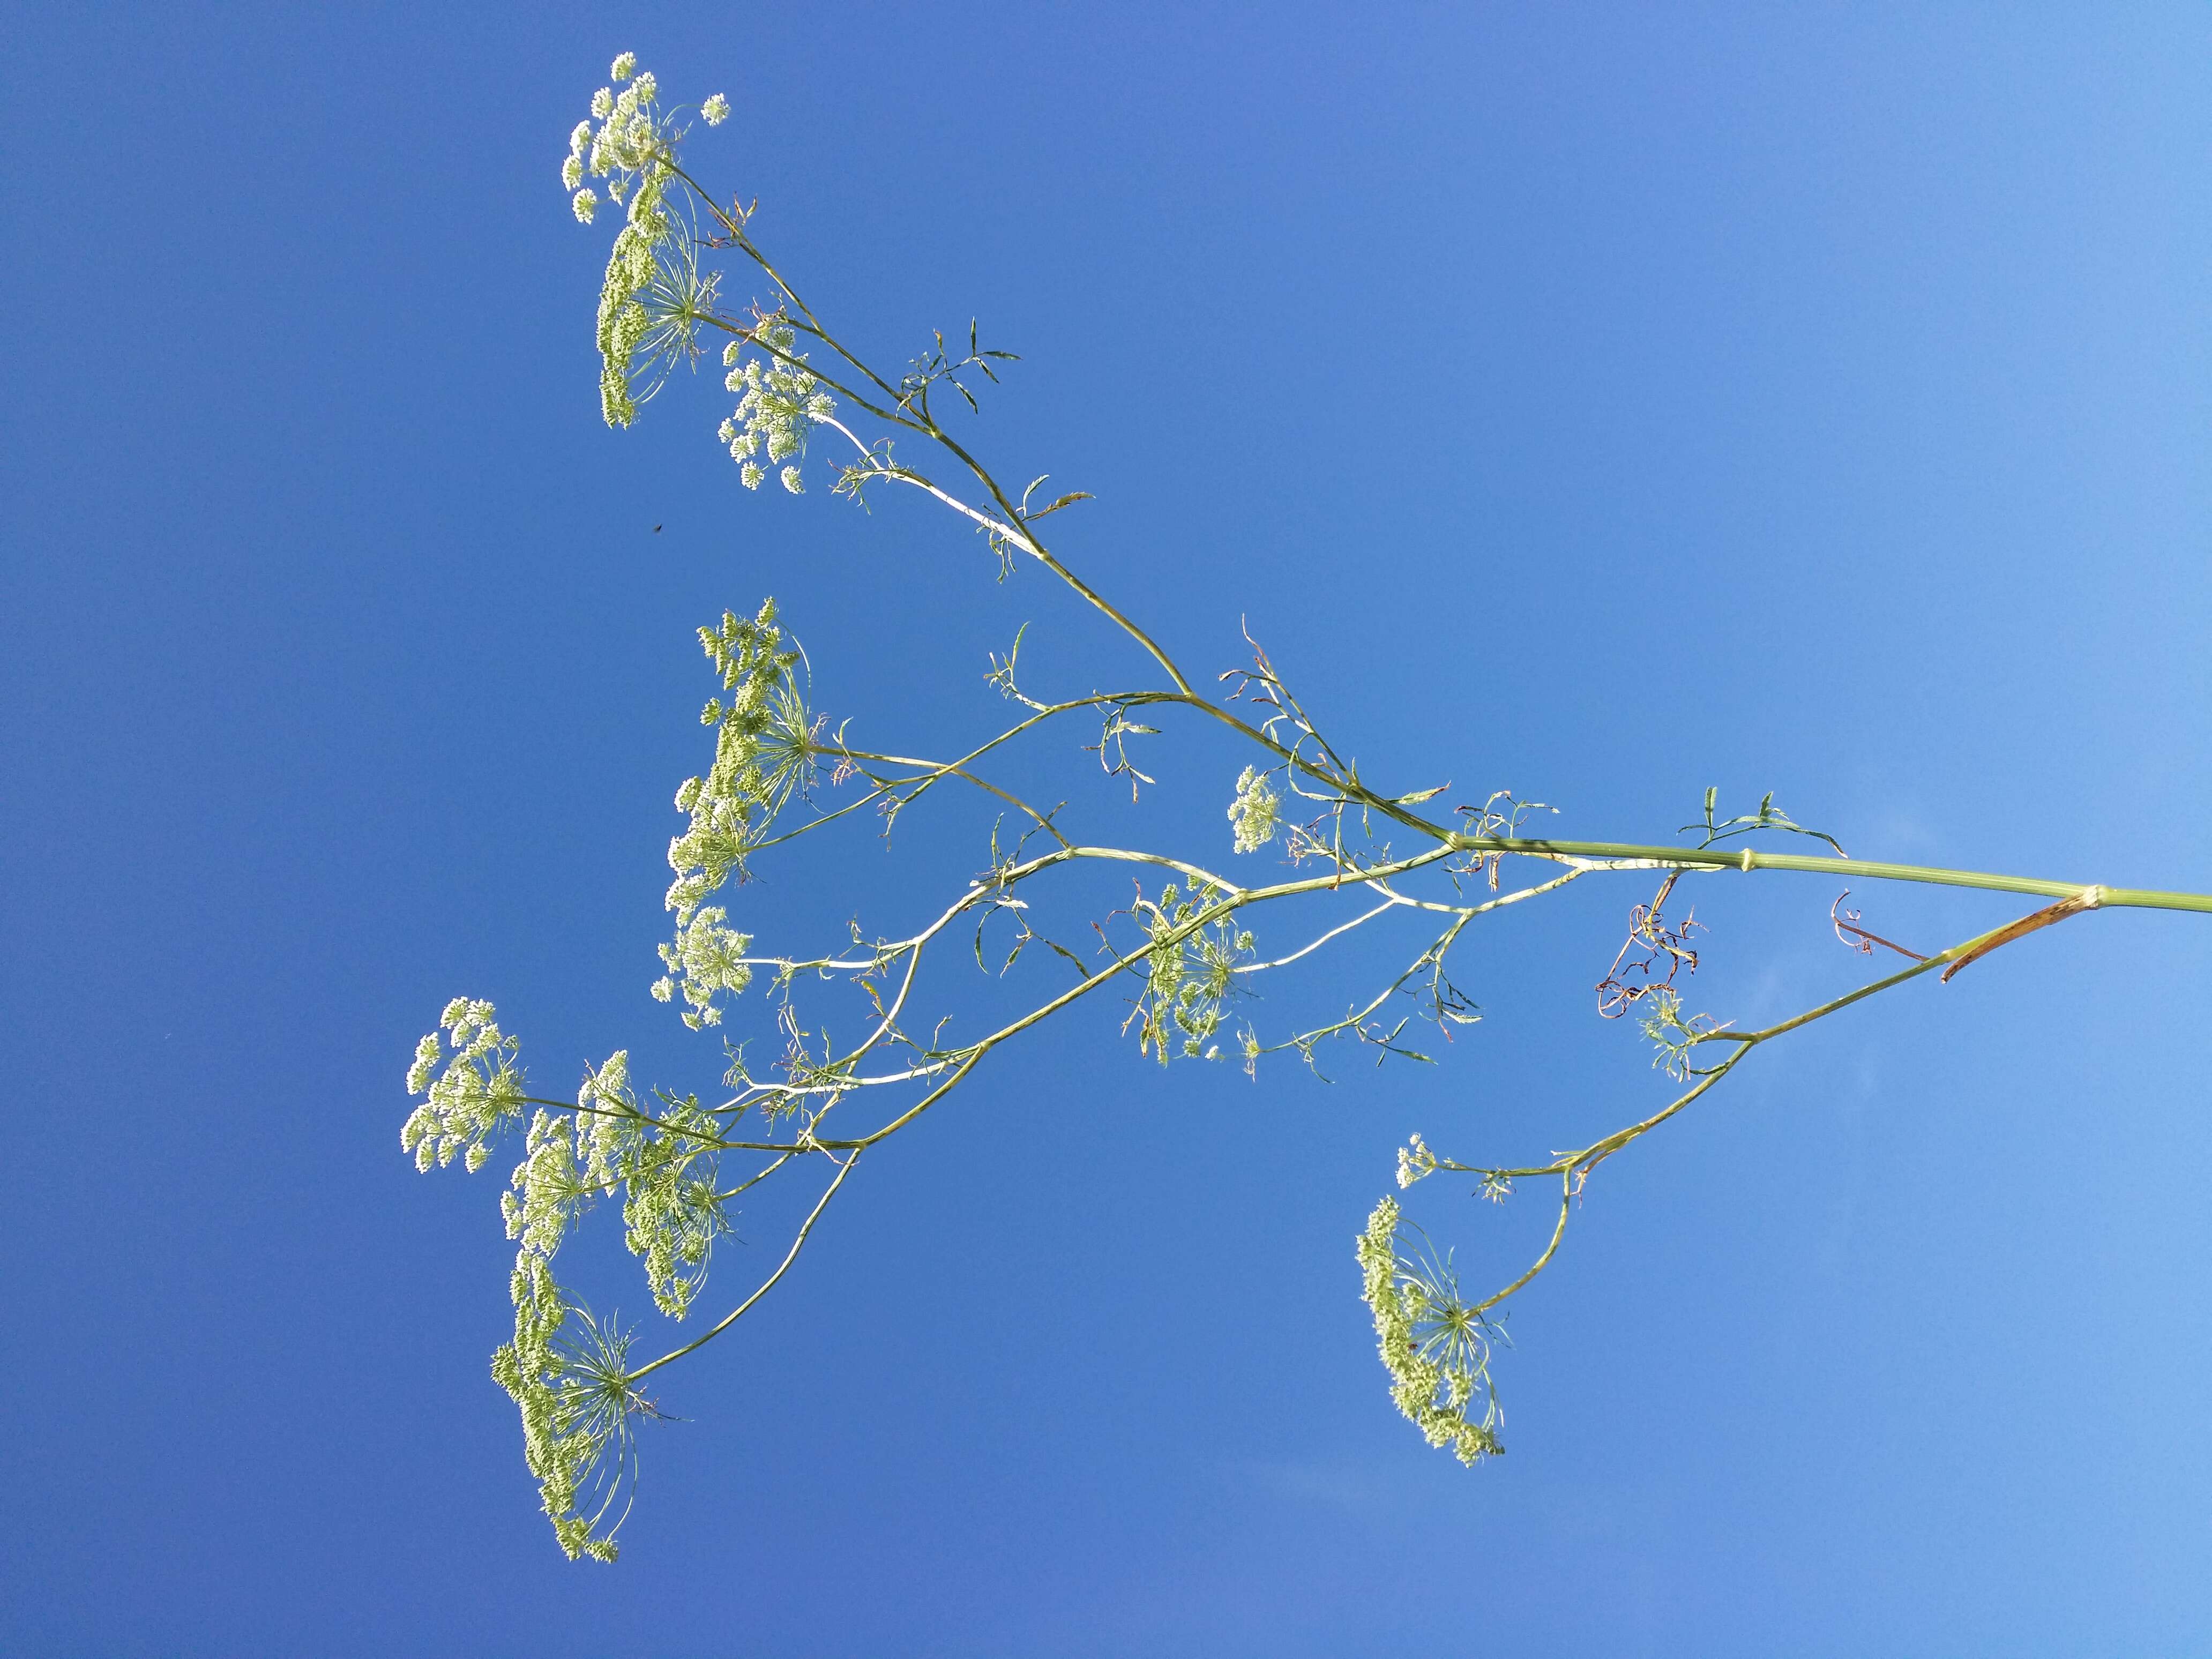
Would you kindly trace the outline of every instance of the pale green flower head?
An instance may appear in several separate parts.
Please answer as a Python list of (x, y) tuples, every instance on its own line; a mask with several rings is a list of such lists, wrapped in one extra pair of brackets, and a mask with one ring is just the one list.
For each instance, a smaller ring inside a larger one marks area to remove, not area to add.
[(627, 222), (617, 236), (603, 281), (598, 325), (598, 342), (603, 362), (601, 383), (603, 416), (610, 426), (626, 427), (635, 420), (639, 403), (633, 391), (632, 362), (655, 329), (655, 317), (643, 296), (661, 272), (660, 248), (672, 233), (669, 217), (661, 206), (665, 172), (657, 165), (641, 178), (629, 207)]
[(589, 1206), (594, 1190), (578, 1157), (575, 1119), (571, 1115), (550, 1113), (542, 1109), (534, 1114), (526, 1139), (525, 1156), (512, 1173), (509, 1191), (501, 1196), (507, 1237), (520, 1243), (522, 1251), (550, 1261), (569, 1230)]
[(510, 1286), (515, 1310), (514, 1336), (493, 1354), (492, 1373), (521, 1413), (526, 1464), (539, 1481), (541, 1501), (564, 1553), (611, 1562), (617, 1551), (612, 1537), (627, 1512), (636, 1470), (635, 1423), (653, 1408), (634, 1388), (627, 1367), (629, 1334), (597, 1320), (556, 1282), (550, 1266), (569, 1230), (599, 1194), (624, 1187), (631, 1251), (645, 1256), (657, 1303), (679, 1317), (702, 1280), (713, 1237), (724, 1229), (710, 1144), (701, 1137), (714, 1121), (693, 1100), (672, 1103), (668, 1116), (657, 1121), (641, 1113), (629, 1085), (626, 1053), (618, 1052), (584, 1080), (576, 1113), (538, 1110), (502, 1205), (509, 1237), (519, 1243)]
[[(1504, 1450), (1498, 1431), (1504, 1419), (1488, 1376), (1492, 1340), (1503, 1333), (1462, 1297), (1449, 1261), (1439, 1262), (1429, 1250), (1411, 1257), (1400, 1248), (1405, 1230), (1396, 1200), (1385, 1196), (1371, 1214), (1356, 1249), (1363, 1276), (1362, 1297), (1372, 1311), (1381, 1358), (1391, 1377), (1393, 1401), (1433, 1446), (1447, 1447), (1468, 1467)], [(1478, 1405), (1482, 1410), (1479, 1422), (1469, 1415)]]
[(458, 1155), (465, 1155), (465, 1167), (473, 1173), (489, 1158), (490, 1142), (508, 1125), (520, 1120), (525, 1090), (523, 1076), (515, 1066), (520, 1043), (501, 1033), (491, 1003), (457, 997), (446, 1008), (440, 1022), (452, 1052), (445, 1056), (441, 1073), (439, 1037), (433, 1033), (419, 1042), (407, 1079), (409, 1092), (429, 1097), (410, 1116), (402, 1129), (402, 1149), (414, 1156), (421, 1170), (447, 1164)]
[(669, 1002), (680, 985), (689, 1008), (683, 1018), (695, 1030), (720, 1021), (718, 996), (742, 993), (752, 973), (742, 959), (751, 940), (726, 926), (726, 913), (703, 902), (734, 873), (743, 879), (746, 856), (807, 774), (813, 750), (813, 720), (793, 674), (800, 654), (786, 647), (772, 599), (750, 621), (726, 612), (719, 628), (699, 629), (702, 645), (720, 674), (726, 696), (712, 698), (701, 712), (702, 723), (717, 730), (714, 763), (704, 776), (686, 779), (675, 795), (677, 809), (690, 815), (689, 828), (669, 844), (668, 860), (675, 876), (665, 903), (678, 918), (675, 939), (659, 950), (666, 973), (652, 988), (656, 999)]
[(686, 1024), (695, 1030), (721, 1022), (722, 1011), (714, 999), (726, 993), (732, 997), (742, 993), (750, 982), (753, 970), (743, 959), (751, 943), (750, 937), (726, 927), (726, 911), (720, 906), (706, 906), (680, 918), (674, 940), (657, 947), (667, 973), (651, 989), (655, 999), (666, 1003), (679, 987), (690, 1008), (683, 1016)]
[(635, 1148), (643, 1132), (644, 1118), (629, 1085), (627, 1050), (618, 1050), (594, 1072), (588, 1069), (578, 1095), (579, 1135), (586, 1177), (596, 1188), (611, 1190), (635, 1163)]
[(635, 71), (637, 61), (635, 52), (624, 52), (613, 60), (610, 71), (611, 79), (617, 83), (626, 80)]
[[(603, 283), (598, 321), (603, 414), (611, 426), (628, 427), (677, 362), (696, 356), (696, 331), (712, 311), (719, 274), (700, 267), (701, 238), (673, 218), (667, 197), (683, 129), (673, 115), (659, 111), (657, 79), (636, 69), (635, 54), (625, 52), (615, 60), (614, 86), (601, 88), (591, 99), (591, 117), (572, 130), (561, 173), (576, 218), (592, 223), (601, 198), (584, 179), (605, 179), (605, 198), (627, 206), (626, 221), (614, 240)], [(727, 100), (709, 100), (726, 117)]]
[(629, 1082), (627, 1051), (618, 1051), (586, 1079), (580, 1091), (578, 1139), (584, 1175), (594, 1192), (623, 1189), (626, 1242), (631, 1254), (644, 1258), (647, 1278), (660, 1312), (681, 1320), (704, 1281), (714, 1240), (728, 1230), (716, 1185), (718, 1121), (691, 1097), (678, 1100), (662, 1095), (664, 1110), (655, 1117), (641, 1110)]
[(628, 1515), (637, 1467), (635, 1424), (653, 1409), (629, 1381), (627, 1364), (629, 1334), (570, 1299), (542, 1259), (526, 1255), (518, 1261), (514, 1285), (517, 1335), (493, 1356), (492, 1375), (515, 1401), (522, 1419), (526, 1463), (540, 1482), (541, 1503), (565, 1554), (612, 1562), (619, 1553), (613, 1535)]
[(1240, 854), (1255, 851), (1271, 842), (1277, 832), (1280, 800), (1264, 774), (1248, 765), (1238, 777), (1235, 796), (1227, 813), (1232, 826), (1235, 848)]
[(665, 1109), (653, 1129), (639, 1140), (635, 1160), (627, 1172), (624, 1215), (627, 1249), (644, 1260), (646, 1275), (660, 1313), (682, 1320), (706, 1279), (714, 1240), (729, 1230), (716, 1182), (718, 1159), (709, 1137), (716, 1133), (717, 1121), (692, 1098), (675, 1102), (664, 1096)]
[(719, 126), (729, 115), (731, 107), (726, 96), (720, 93), (708, 96), (701, 106), (701, 114), (709, 126)]
[(1218, 1044), (1209, 1044), (1223, 1021), (1224, 1003), (1233, 990), (1238, 960), (1253, 948), (1253, 935), (1222, 918), (1177, 938), (1176, 934), (1201, 915), (1212, 896), (1195, 888), (1186, 895), (1173, 884), (1162, 888), (1157, 901), (1139, 897), (1133, 911), (1150, 938), (1146, 988), (1133, 1018), (1137, 1020), (1140, 1053), (1149, 1053), (1164, 1066), (1176, 1051), (1188, 1057), (1218, 1058)]

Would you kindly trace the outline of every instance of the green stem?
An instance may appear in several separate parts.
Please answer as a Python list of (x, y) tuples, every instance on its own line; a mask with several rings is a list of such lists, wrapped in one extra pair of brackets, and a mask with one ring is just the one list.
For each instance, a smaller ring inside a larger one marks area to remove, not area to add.
[(800, 1226), (787, 1255), (772, 1273), (737, 1308), (694, 1340), (627, 1374), (624, 1382), (631, 1385), (655, 1370), (693, 1352), (726, 1330), (767, 1294), (795, 1261), (816, 1223), (857, 1162), (857, 1150), (843, 1160), (835, 1178)]
[(2132, 907), (2212, 914), (2212, 895), (2130, 889), (1930, 866), (1766, 852), (1753, 849), (1686, 848), (1673, 846), (1483, 836), (1454, 833), (1448, 837), (1453, 848), (1481, 854), (1503, 853), (1547, 858), (1635, 861), (1656, 867), (1692, 870), (1770, 870), (1829, 874), (1852, 879), (1899, 880), (2033, 895), (2058, 899), (2080, 897), (2097, 886), (2099, 908)]

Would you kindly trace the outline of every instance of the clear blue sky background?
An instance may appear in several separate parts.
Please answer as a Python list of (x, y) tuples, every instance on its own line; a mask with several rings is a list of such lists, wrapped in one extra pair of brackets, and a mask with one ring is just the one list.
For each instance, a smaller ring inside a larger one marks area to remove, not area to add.
[[(946, 750), (1000, 713), (979, 672), (1024, 619), (1045, 683), (1127, 682), (1142, 665), (1032, 572), (998, 586), (982, 548), (939, 514), (744, 495), (714, 447), (714, 381), (679, 384), (628, 434), (599, 423), (590, 322), (605, 238), (569, 221), (554, 171), (613, 52), (634, 46), (679, 98), (726, 89), (740, 113), (695, 153), (830, 314), (888, 359), (969, 318), (1026, 357), (972, 431), (1007, 475), (1097, 492), (1061, 533), (1066, 555), (1207, 670), (1237, 663), (1243, 616), (1371, 778), (1554, 801), (1561, 835), (1668, 840), (1711, 782), (1745, 805), (1764, 789), (1863, 855), (2211, 890), (2207, 448), (2212, 28), (2202, 7), (1092, 8), (13, 8), (0, 686), (9, 1118), (0, 1647), (27, 1653), (1355, 1654), (2212, 1652), (2212, 1152), (2203, 1036), (2212, 925), (2144, 913), (2092, 916), (1804, 1036), (1598, 1176), (1558, 1265), (1514, 1310), (1506, 1459), (1468, 1474), (1389, 1408), (1349, 1248), (1409, 1128), (1462, 1158), (1528, 1158), (1644, 1112), (1662, 1085), (1588, 996), (1641, 889), (1616, 884), (1471, 938), (1462, 976), (1488, 1015), (1434, 1070), (1151, 1069), (1094, 1007), (1016, 1052), (869, 1166), (761, 1313), (669, 1380), (619, 1566), (570, 1566), (537, 1516), (511, 1408), (484, 1370), (508, 1322), (495, 1173), (418, 1177), (397, 1148), (408, 1050), (457, 991), (495, 998), (549, 1091), (623, 1043), (652, 1079), (709, 1086), (717, 1052), (649, 1001), (672, 784), (702, 763), (695, 623), (773, 592), (811, 653), (819, 701), (881, 746)], [(985, 820), (964, 808), (747, 888), (746, 923), (791, 945), (907, 925), (981, 862)], [(1708, 878), (1702, 1006), (1756, 1020), (1832, 995), (1863, 967), (1826, 935), (1828, 884)], [(1163, 738), (1140, 814), (1085, 781), (1073, 735), (1039, 756), (1095, 828), (1227, 856), (1228, 749)], [(1493, 1211), (1432, 1182), (1418, 1212), (1484, 1280), (1526, 1259), (1541, 1200)], [(1856, 895), (1881, 929), (1930, 950), (2026, 905), (1917, 889)], [(1360, 942), (1266, 1018), (1333, 1006), (1413, 945)], [(645, 1305), (605, 1218), (572, 1248), (593, 1296)], [(728, 1291), (774, 1247), (773, 1200), (722, 1260)]]

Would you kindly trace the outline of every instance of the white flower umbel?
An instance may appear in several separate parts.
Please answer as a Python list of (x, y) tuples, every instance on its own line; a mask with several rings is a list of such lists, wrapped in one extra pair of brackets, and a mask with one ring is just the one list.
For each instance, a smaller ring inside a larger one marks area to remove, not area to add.
[(772, 317), (756, 325), (750, 337), (768, 355), (745, 357), (743, 341), (732, 341), (724, 350), (727, 390), (742, 394), (732, 415), (722, 423), (718, 434), (739, 465), (741, 480), (748, 489), (757, 488), (766, 472), (758, 458), (780, 468), (779, 479), (791, 494), (804, 493), (799, 467), (784, 463), (805, 453), (809, 425), (833, 418), (836, 402), (805, 366), (805, 355), (795, 352), (796, 331), (781, 318)]
[(667, 859), (675, 875), (665, 903), (678, 917), (676, 938), (659, 950), (666, 974), (652, 988), (657, 999), (668, 1002), (680, 985), (689, 1007), (683, 1018), (695, 1030), (720, 1022), (719, 995), (740, 994), (750, 979), (750, 969), (742, 960), (750, 939), (727, 927), (725, 910), (702, 905), (734, 872), (742, 878), (745, 857), (805, 774), (811, 750), (811, 719), (791, 672), (800, 659), (796, 650), (785, 649), (772, 599), (749, 621), (726, 611), (719, 629), (699, 629), (703, 649), (720, 673), (726, 697), (712, 698), (701, 713), (702, 723), (717, 729), (715, 760), (705, 776), (687, 779), (677, 793), (676, 805), (690, 816), (689, 828), (671, 842)]
[(1407, 1188), (1435, 1171), (1439, 1166), (1437, 1156), (1426, 1146), (1422, 1136), (1418, 1132), (1409, 1135), (1407, 1146), (1400, 1149), (1398, 1154), (1397, 1183), (1401, 1189)]
[[(1498, 1431), (1504, 1419), (1489, 1378), (1491, 1340), (1498, 1329), (1462, 1298), (1449, 1263), (1401, 1254), (1401, 1216), (1396, 1200), (1386, 1196), (1375, 1208), (1356, 1247), (1363, 1277), (1362, 1296), (1372, 1312), (1381, 1358), (1392, 1379), (1392, 1401), (1435, 1447), (1448, 1447), (1468, 1467), (1504, 1450)], [(1480, 1403), (1481, 1420), (1470, 1420), (1470, 1411)]]
[(635, 1425), (653, 1408), (629, 1380), (628, 1334), (598, 1321), (559, 1285), (542, 1258), (520, 1256), (514, 1279), (517, 1335), (494, 1354), (491, 1374), (516, 1402), (522, 1421), (526, 1463), (540, 1485), (541, 1503), (565, 1554), (612, 1562), (619, 1553), (613, 1534), (627, 1515), (636, 1471)]
[(590, 1127), (579, 1133), (585, 1176), (595, 1191), (623, 1190), (627, 1248), (645, 1261), (647, 1279), (660, 1312), (681, 1320), (705, 1280), (714, 1241), (728, 1228), (717, 1188), (716, 1121), (693, 1097), (661, 1097), (665, 1109), (656, 1117), (642, 1111), (629, 1083), (627, 1051), (618, 1051), (586, 1079), (579, 1096), (579, 1116), (589, 1118)]
[(441, 1070), (441, 1047), (435, 1033), (422, 1038), (406, 1079), (410, 1094), (428, 1094), (427, 1103), (416, 1108), (402, 1127), (402, 1145), (423, 1170), (449, 1164), (457, 1154), (465, 1154), (465, 1167), (473, 1173), (489, 1158), (491, 1140), (507, 1126), (520, 1120), (525, 1082), (515, 1065), (520, 1044), (500, 1031), (491, 1003), (457, 997), (446, 1008), (440, 1021), (451, 1048)]
[[(591, 100), (591, 117), (573, 129), (561, 172), (575, 217), (592, 223), (601, 198), (583, 180), (605, 178), (608, 199), (628, 205), (626, 220), (613, 245), (604, 280), (598, 320), (603, 413), (610, 426), (628, 427), (678, 361), (694, 355), (696, 329), (712, 310), (718, 276), (699, 267), (697, 235), (678, 224), (665, 200), (684, 130), (672, 114), (659, 110), (656, 77), (636, 70), (634, 52), (615, 58), (611, 78), (621, 88), (602, 87)], [(718, 94), (702, 112), (715, 125), (728, 113), (727, 100)]]
[(750, 937), (726, 927), (726, 912), (721, 906), (707, 906), (679, 919), (675, 939), (657, 947), (667, 973), (650, 988), (656, 1000), (667, 1003), (679, 985), (690, 1008), (682, 1017), (693, 1030), (720, 1023), (723, 1015), (714, 999), (725, 991), (733, 996), (742, 993), (751, 980), (752, 969), (743, 959), (751, 943)]
[(1237, 779), (1235, 797), (1228, 810), (1237, 853), (1254, 852), (1273, 842), (1277, 832), (1280, 801), (1264, 774), (1248, 765)]

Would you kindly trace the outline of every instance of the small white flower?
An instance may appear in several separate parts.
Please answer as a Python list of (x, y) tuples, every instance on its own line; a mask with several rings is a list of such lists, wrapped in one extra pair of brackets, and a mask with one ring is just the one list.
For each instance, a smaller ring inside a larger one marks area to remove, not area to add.
[(587, 224), (592, 223), (598, 204), (598, 199), (594, 191), (588, 188), (577, 190), (572, 199), (572, 208), (577, 221)]
[(730, 114), (730, 106), (726, 95), (718, 93), (708, 98), (701, 106), (701, 113), (709, 126), (718, 126)]
[(594, 93), (591, 100), (590, 108), (592, 116), (604, 121), (611, 114), (614, 106), (614, 96), (611, 88), (602, 88)]
[(592, 131), (592, 123), (588, 120), (579, 122), (572, 132), (570, 141), (570, 151), (573, 155), (581, 156), (591, 140)]
[(635, 52), (626, 52), (616, 57), (611, 67), (611, 78), (617, 82), (629, 78), (635, 70), (637, 60)]
[(741, 483), (749, 489), (757, 489), (764, 476), (764, 470), (758, 462), (749, 459), (742, 463), (740, 470)]
[(652, 72), (646, 72), (639, 75), (633, 85), (640, 102), (649, 102), (657, 95), (657, 82)]
[(799, 468), (795, 464), (783, 466), (779, 475), (781, 483), (788, 492), (796, 495), (804, 493), (804, 486)]
[(561, 174), (564, 187), (573, 191), (580, 186), (584, 172), (581, 158), (572, 154), (563, 162)]

